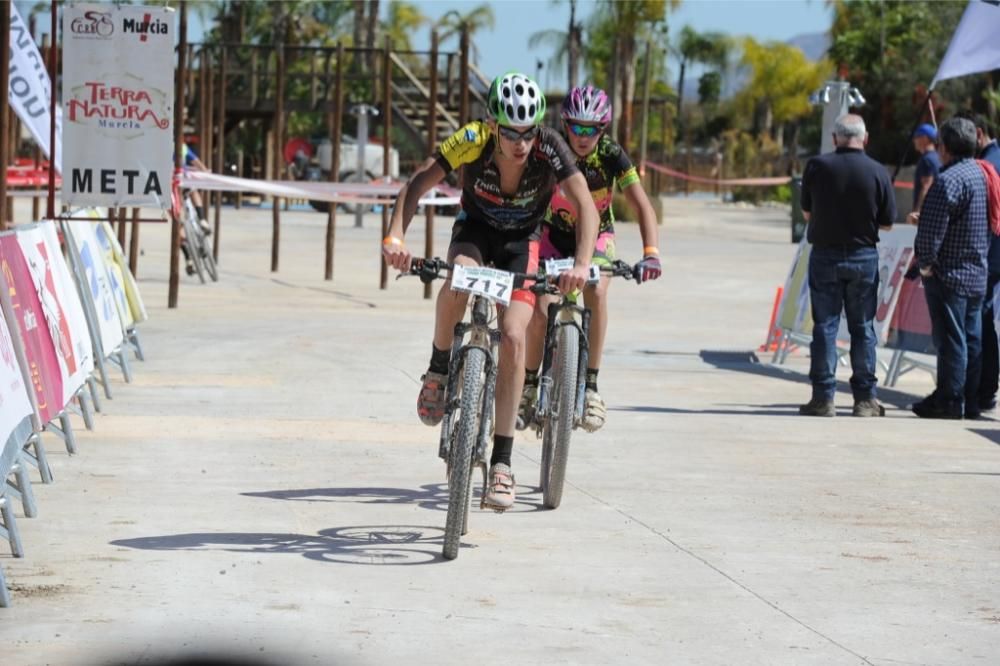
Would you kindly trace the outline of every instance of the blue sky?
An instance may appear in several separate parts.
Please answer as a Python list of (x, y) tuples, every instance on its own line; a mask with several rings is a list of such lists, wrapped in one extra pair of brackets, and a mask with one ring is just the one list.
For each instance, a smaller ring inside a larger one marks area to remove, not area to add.
[[(685, 24), (699, 31), (713, 30), (735, 35), (749, 35), (761, 40), (785, 40), (800, 34), (827, 31), (832, 20), (832, 13), (823, 0), (686, 0), (668, 19), (670, 35), (676, 35)], [(566, 30), (569, 16), (568, 3), (543, 0), (494, 0), (493, 5), (496, 22), (495, 30), (477, 35), (481, 56), (480, 67), (488, 77), (512, 68), (534, 76), (537, 59), (546, 62), (552, 53), (543, 47), (531, 52), (528, 48), (528, 38), (532, 32), (549, 29)], [(433, 21), (452, 9), (465, 13), (480, 3), (474, 0), (411, 0)], [(543, 87), (562, 86), (565, 78), (564, 70), (548, 74), (544, 68), (541, 76)], [(413, 36), (414, 49), (429, 49), (429, 29), (423, 29)], [(578, 0), (578, 15), (585, 21), (595, 9), (595, 0)], [(444, 48), (457, 50), (457, 43), (445, 44)]]

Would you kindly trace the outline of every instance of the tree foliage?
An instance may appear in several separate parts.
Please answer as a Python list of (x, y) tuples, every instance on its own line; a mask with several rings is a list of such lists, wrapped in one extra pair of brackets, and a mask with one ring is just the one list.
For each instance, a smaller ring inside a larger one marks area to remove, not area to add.
[[(859, 109), (868, 126), (870, 137), (869, 152), (882, 161), (894, 163), (908, 146), (907, 133), (920, 112), (920, 106), (966, 5), (960, 2), (896, 1), (857, 0), (850, 2), (835, 0), (834, 5), (834, 23), (831, 30), (832, 42), (829, 55), (844, 78), (860, 88), (867, 99), (867, 105)], [(942, 83), (935, 94), (935, 111), (938, 117), (946, 116), (968, 101), (981, 101), (981, 95), (972, 94), (974, 86), (982, 87), (982, 78), (968, 77)]]

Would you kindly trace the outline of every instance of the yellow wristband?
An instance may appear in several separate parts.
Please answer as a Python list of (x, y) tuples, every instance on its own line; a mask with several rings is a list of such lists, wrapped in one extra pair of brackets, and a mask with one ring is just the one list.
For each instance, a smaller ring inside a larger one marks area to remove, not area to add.
[(382, 243), (384, 246), (389, 245), (397, 245), (402, 246), (404, 242), (400, 239), (392, 236), (387, 236), (383, 239)]
[(648, 256), (653, 255), (658, 256), (659, 252), (658, 248), (654, 246), (644, 246), (644, 255)]

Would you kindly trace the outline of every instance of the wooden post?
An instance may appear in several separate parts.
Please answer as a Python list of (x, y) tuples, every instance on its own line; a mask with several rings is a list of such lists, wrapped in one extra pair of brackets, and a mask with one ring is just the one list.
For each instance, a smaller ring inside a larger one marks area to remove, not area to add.
[[(437, 108), (438, 86), (438, 58), (439, 38), (436, 30), (431, 31), (431, 49), (429, 66), (430, 72), (430, 86), (429, 91), (430, 105), (427, 123), (427, 132), (428, 142), (427, 155), (433, 154), (437, 147)], [(433, 234), (435, 210), (434, 206), (425, 206), (425, 233), (424, 256), (429, 258), (434, 256), (433, 241)], [(430, 299), (432, 294), (431, 283), (426, 283), (423, 289), (423, 299)]]
[[(337, 182), (339, 178), (339, 158), (342, 128), (343, 108), (343, 74), (344, 52), (343, 42), (338, 41), (334, 92), (334, 96), (330, 103), (331, 112), (328, 118), (331, 137), (331, 163), (328, 178), (331, 183)], [(325, 261), (324, 280), (333, 281), (336, 222), (336, 202), (328, 202), (328, 215), (325, 248)]]
[[(385, 40), (382, 61), (382, 95), (383, 145), (383, 183), (389, 182), (390, 176), (390, 155), (392, 119), (391, 94), (391, 85), (392, 63), (391, 56), (392, 40), (389, 36)], [(388, 266), (384, 256), (381, 252), (381, 241), (388, 234), (389, 226), (389, 204), (382, 203), (382, 232), (379, 238), (380, 273), (380, 289), (386, 289), (388, 282)]]
[(639, 170), (641, 175), (645, 176), (645, 168), (647, 156), (648, 123), (650, 98), (650, 82), (652, 47), (651, 41), (647, 40), (646, 44), (644, 65), (643, 100), (643, 107), (640, 144), (640, 166)]
[(117, 217), (118, 222), (117, 235), (120, 247), (125, 248), (127, 244), (127, 209), (124, 207), (119, 207)]
[[(175, 77), (176, 85), (174, 109), (175, 151), (175, 169), (180, 170), (183, 166), (183, 111), (185, 98), (187, 39), (187, 2), (182, 0), (179, 4), (180, 15), (179, 26), (178, 62)], [(168, 308), (177, 308), (179, 284), (180, 220), (175, 216), (171, 215), (171, 237), (168, 300)]]
[[(225, 174), (225, 126), (227, 95), (226, 94), (227, 88), (226, 84), (228, 63), (227, 51), (222, 47), (221, 52), (220, 81), (219, 85), (217, 113), (215, 124), (218, 134), (215, 146), (215, 165), (214, 169), (217, 174)], [(214, 260), (218, 263), (220, 240), (222, 192), (215, 192), (213, 254)]]
[(48, 170), (47, 209), (47, 219), (55, 219), (55, 187), (56, 141), (56, 105), (57, 95), (55, 86), (58, 70), (58, 55), (59, 51), (57, 47), (58, 23), (57, 2), (52, 2), (51, 11), (51, 29), (52, 41), (49, 53), (48, 67), (51, 84), (50, 101), (50, 166)]
[(207, 108), (208, 87), (207, 80), (210, 75), (210, 67), (208, 61), (208, 52), (207, 47), (203, 46), (198, 54), (197, 86), (198, 108), (196, 121), (198, 142), (197, 151), (199, 155), (207, 160), (209, 155), (206, 151), (209, 144), (208, 136), (210, 123)]
[(469, 39), (468, 26), (463, 24), (461, 33), (460, 44), (460, 77), (459, 84), (460, 88), (459, 93), (460, 104), (459, 109), (459, 124), (462, 126), (469, 122), (469, 96), (468, 92), (469, 86)]
[(139, 231), (140, 225), (138, 220), (140, 210), (137, 206), (132, 209), (132, 216), (130, 242), (128, 253), (128, 257), (129, 267), (133, 277), (137, 277), (137, 271), (138, 257), (140, 252), (139, 243)]
[[(0, 231), (7, 229), (9, 222), (7, 212), (7, 167), (10, 160), (9, 132), (7, 130), (7, 126), (9, 111), (9, 100), (7, 95), (3, 95), (0, 101), (0, 122), (2, 126), (0, 130)], [(11, 24), (10, 3), (5, 2), (0, 10), (0, 55), (0, 62), (0, 88), (9, 89), (10, 24)]]
[[(692, 138), (690, 126), (685, 122), (685, 146), (686, 172), (689, 177), (692, 175), (693, 166), (692, 145)], [(686, 179), (684, 183), (685, 191), (685, 195), (690, 194), (691, 184), (690, 180)]]
[[(284, 122), (284, 106), (283, 93), (285, 85), (284, 77), (285, 61), (284, 63), (285, 47), (283, 42), (276, 45), (277, 73), (275, 91), (275, 107), (273, 131), (274, 175), (275, 180), (281, 180), (283, 171), (282, 130)], [(271, 272), (278, 272), (279, 262), (280, 223), (280, 198), (276, 196), (273, 199), (272, 219), (273, 223), (271, 265)]]

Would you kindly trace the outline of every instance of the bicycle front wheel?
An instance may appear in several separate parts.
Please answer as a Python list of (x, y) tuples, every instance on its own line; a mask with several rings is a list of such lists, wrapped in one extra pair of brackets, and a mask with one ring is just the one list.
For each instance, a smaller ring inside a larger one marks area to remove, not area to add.
[(448, 485), (449, 497), (443, 548), (443, 556), (447, 559), (455, 559), (458, 555), (461, 537), (465, 529), (467, 514), (470, 506), (472, 458), (479, 427), (484, 389), (486, 356), (482, 349), (468, 349), (463, 364), (462, 386), (459, 404), (459, 413), (450, 450), (450, 465)]
[(554, 403), (545, 425), (542, 468), (544, 473), (542, 486), (544, 507), (551, 509), (559, 508), (562, 497), (569, 452), (570, 440), (574, 425), (577, 387), (579, 355), (579, 330), (573, 325), (559, 326), (554, 388)]
[(203, 235), (200, 240), (201, 251), (201, 255), (204, 263), (205, 269), (213, 282), (218, 282), (218, 274), (215, 260), (206, 238)]

